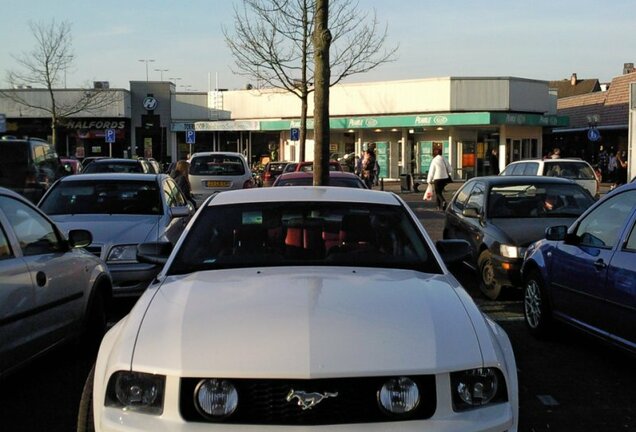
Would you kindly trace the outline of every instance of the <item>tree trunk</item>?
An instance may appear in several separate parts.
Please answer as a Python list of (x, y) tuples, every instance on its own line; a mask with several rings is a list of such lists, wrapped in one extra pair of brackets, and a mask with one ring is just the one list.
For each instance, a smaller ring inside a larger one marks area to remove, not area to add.
[(305, 148), (307, 133), (307, 123), (308, 101), (308, 93), (305, 91), (301, 96), (301, 119), (299, 141), (299, 162), (306, 161)]
[(329, 96), (330, 74), (329, 52), (331, 41), (331, 34), (328, 27), (328, 0), (316, 0), (316, 8), (313, 40), (315, 51), (314, 55), (315, 75), (314, 108), (314, 134), (315, 138), (314, 157), (314, 173), (313, 182), (314, 186), (329, 185), (329, 150), (330, 138), (329, 115)]

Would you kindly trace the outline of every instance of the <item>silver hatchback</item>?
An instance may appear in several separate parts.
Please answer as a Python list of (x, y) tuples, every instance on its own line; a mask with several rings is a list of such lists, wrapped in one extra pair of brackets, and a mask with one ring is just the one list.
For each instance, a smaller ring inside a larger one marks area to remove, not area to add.
[(198, 206), (208, 197), (216, 192), (238, 189), (250, 188), (254, 187), (254, 182), (251, 171), (244, 156), (240, 153), (228, 152), (202, 152), (193, 154), (190, 160), (190, 164), (189, 179), (193, 196)]

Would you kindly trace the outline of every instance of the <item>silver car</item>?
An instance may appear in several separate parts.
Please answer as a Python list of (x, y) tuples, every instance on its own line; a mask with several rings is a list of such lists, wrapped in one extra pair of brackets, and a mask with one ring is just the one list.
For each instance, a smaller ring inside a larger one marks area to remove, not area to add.
[(208, 197), (216, 192), (238, 189), (250, 188), (254, 187), (254, 182), (251, 171), (244, 156), (240, 153), (226, 152), (202, 152), (193, 154), (190, 160), (189, 180), (191, 185), (192, 193), (198, 207)]
[(164, 174), (129, 174), (111, 173), (107, 174), (82, 174), (66, 177), (55, 183), (37, 205), (65, 231), (81, 228), (92, 231), (94, 242), (87, 250), (106, 261), (113, 279), (113, 297), (138, 296), (160, 270), (160, 266), (138, 262), (136, 258), (137, 244), (150, 241), (168, 241), (175, 244), (195, 210), (189, 205), (173, 179)]
[(105, 263), (81, 248), (91, 243), (91, 233), (83, 230), (70, 230), (67, 239), (51, 220), (23, 197), (5, 188), (0, 188), (0, 377), (66, 340), (70, 340), (82, 334), (89, 336), (91, 341), (99, 342), (106, 326), (104, 307), (110, 298), (111, 280)]

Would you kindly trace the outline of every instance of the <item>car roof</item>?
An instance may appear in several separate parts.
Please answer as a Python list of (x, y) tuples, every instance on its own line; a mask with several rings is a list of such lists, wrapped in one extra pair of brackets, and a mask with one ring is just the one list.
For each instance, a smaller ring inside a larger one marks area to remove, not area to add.
[(69, 182), (87, 180), (121, 180), (140, 181), (157, 180), (163, 177), (169, 177), (165, 174), (147, 173), (90, 173), (88, 174), (77, 174), (70, 176), (65, 176), (60, 179), (61, 182)]
[(319, 186), (296, 186), (298, 187), (262, 188), (242, 189), (218, 193), (209, 201), (209, 205), (220, 205), (267, 202), (304, 202), (308, 201), (321, 202), (358, 203), (401, 206), (400, 200), (392, 193), (365, 189)]
[(493, 176), (475, 177), (468, 180), (469, 182), (478, 181), (482, 181), (491, 185), (508, 185), (525, 183), (546, 184), (577, 184), (572, 180), (563, 178), (546, 176), (500, 176)]
[(142, 161), (141, 159), (136, 159), (116, 158), (98, 158), (100, 159), (96, 159), (91, 163), (100, 163), (98, 164), (107, 163), (125, 163), (136, 164)]
[(190, 158), (191, 159), (198, 156), (202, 156), (221, 155), (227, 155), (244, 157), (243, 154), (236, 152), (216, 151), (214, 152), (200, 152), (192, 154)]
[(588, 162), (582, 159), (578, 158), (559, 158), (551, 159), (553, 158), (546, 159), (542, 159), (536, 158), (534, 159), (526, 159), (518, 161), (510, 162), (509, 165), (517, 164), (521, 163), (530, 162), (540, 162), (549, 163), (570, 162), (580, 162), (588, 164)]

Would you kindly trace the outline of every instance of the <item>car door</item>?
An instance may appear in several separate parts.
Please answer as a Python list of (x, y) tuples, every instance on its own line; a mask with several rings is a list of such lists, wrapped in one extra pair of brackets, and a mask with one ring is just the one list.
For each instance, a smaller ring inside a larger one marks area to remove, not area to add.
[(8, 222), (0, 211), (0, 373), (22, 362), (31, 356), (29, 341), (34, 325), (33, 315), (28, 313), (34, 309), (34, 288), (29, 271), (24, 260), (14, 252), (15, 242), (10, 242)]
[(552, 252), (551, 284), (555, 313), (586, 328), (602, 332), (608, 331), (607, 316), (613, 312), (607, 301), (606, 286), (608, 267), (617, 248), (625, 225), (632, 213), (632, 209), (636, 202), (636, 189), (611, 196), (596, 207), (569, 230), (574, 235), (572, 241), (560, 242)]
[(16, 240), (16, 255), (21, 256), (25, 264), (33, 286), (33, 300), (23, 314), (32, 320), (31, 342), (36, 352), (45, 349), (70, 334), (80, 322), (86, 300), (84, 296), (87, 291), (89, 274), (81, 259), (80, 252), (70, 252), (55, 226), (36, 209), (16, 198), (0, 195), (0, 208), (9, 225)]
[[(176, 183), (171, 179), (166, 179), (163, 184), (163, 192), (165, 201), (169, 211), (176, 208), (184, 208), (189, 207), (187, 202)], [(184, 217), (171, 217), (169, 214), (161, 219), (165, 221), (166, 226), (165, 227), (166, 236), (171, 243), (175, 244), (178, 239), (185, 228), (190, 219), (190, 216)], [(190, 214), (192, 214), (192, 210), (190, 210)]]
[(632, 217), (624, 233), (624, 240), (620, 244), (609, 265), (606, 292), (606, 299), (610, 312), (607, 317), (609, 324), (609, 332), (616, 338), (631, 346), (632, 351), (636, 351), (636, 211), (633, 211)]
[(474, 255), (473, 265), (476, 264), (483, 236), (482, 229), (482, 221), (485, 191), (486, 187), (482, 182), (475, 182), (474, 188), (472, 188), (464, 206), (464, 210), (470, 208), (475, 209), (479, 217), (471, 217), (465, 216), (460, 212), (456, 213), (455, 238), (467, 240), (471, 245)]

